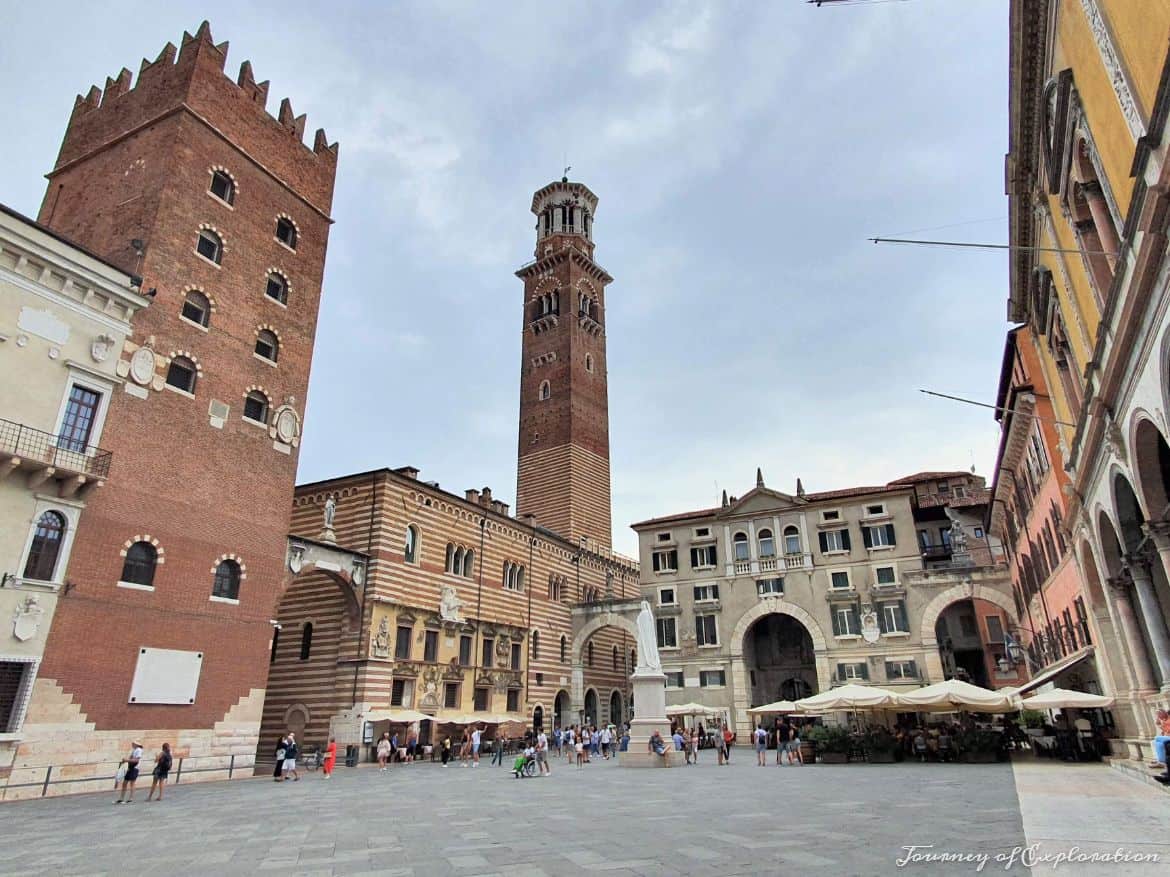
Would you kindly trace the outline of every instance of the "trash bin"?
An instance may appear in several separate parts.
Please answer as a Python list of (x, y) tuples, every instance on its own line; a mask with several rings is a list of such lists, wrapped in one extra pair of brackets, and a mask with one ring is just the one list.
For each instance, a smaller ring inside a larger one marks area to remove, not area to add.
[(345, 763), (346, 767), (355, 767), (358, 765), (359, 757), (359, 746), (351, 744), (346, 746)]

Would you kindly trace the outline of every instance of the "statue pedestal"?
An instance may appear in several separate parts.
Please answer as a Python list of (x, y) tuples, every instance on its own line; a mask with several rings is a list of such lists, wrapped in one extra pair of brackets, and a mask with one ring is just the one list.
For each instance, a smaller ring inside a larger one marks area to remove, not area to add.
[[(630, 740), (628, 750), (620, 754), (618, 764), (622, 767), (652, 767), (679, 766), (685, 763), (684, 753), (673, 750), (670, 734), (670, 723), (665, 714), (665, 675), (661, 671), (638, 667), (631, 678), (633, 690), (633, 718), (630, 724)], [(667, 749), (665, 758), (648, 750), (648, 745), (651, 735), (657, 729)]]

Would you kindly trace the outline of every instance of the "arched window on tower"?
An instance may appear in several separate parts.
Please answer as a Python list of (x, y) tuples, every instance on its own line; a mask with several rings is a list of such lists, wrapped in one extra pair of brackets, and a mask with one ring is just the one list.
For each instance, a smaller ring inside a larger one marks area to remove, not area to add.
[(593, 373), (594, 369), (594, 365), (593, 358), (591, 354), (587, 353), (585, 357), (585, 368), (588, 373)]
[(309, 659), (311, 651), (312, 638), (313, 632), (313, 626), (311, 622), (305, 622), (302, 632), (300, 655), (300, 660), (304, 661)]
[(535, 661), (539, 660), (539, 632), (533, 631), (530, 650), (531, 654), (531, 660)]
[(594, 659), (594, 646), (593, 642), (589, 642), (587, 650), (587, 666), (592, 667)]
[(474, 551), (469, 549), (464, 555), (462, 573), (463, 577), (468, 578), (472, 577), (474, 565)]
[(613, 671), (618, 671), (618, 663), (619, 659), (618, 656), (619, 654), (618, 647), (615, 645), (612, 650), (612, 661)]
[(126, 552), (120, 581), (149, 587), (153, 587), (153, 578), (155, 573), (158, 555), (157, 550), (152, 543), (145, 541), (136, 541)]
[(551, 396), (551, 386), (549, 381), (545, 380), (540, 384), (539, 391), (539, 401), (547, 401)]
[(567, 657), (567, 639), (563, 634), (560, 638), (560, 661), (565, 664)]

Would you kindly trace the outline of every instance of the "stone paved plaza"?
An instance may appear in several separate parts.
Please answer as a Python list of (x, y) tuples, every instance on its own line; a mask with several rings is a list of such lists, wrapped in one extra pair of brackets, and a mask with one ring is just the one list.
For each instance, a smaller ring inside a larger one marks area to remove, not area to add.
[[(615, 875), (816, 873), (835, 875), (976, 873), (976, 864), (897, 863), (906, 844), (934, 845), (934, 850), (997, 854), (1038, 841), (1057, 851), (1078, 843), (1085, 848), (1160, 852), (1163, 864), (1061, 867), (1056, 874), (1163, 874), (1170, 847), (1148, 843), (1166, 833), (1170, 796), (1099, 765), (1036, 763), (984, 765), (860, 765), (757, 768), (752, 753), (740, 750), (729, 768), (718, 767), (709, 753), (700, 766), (666, 770), (624, 770), (607, 761), (576, 769), (556, 760), (552, 777), (514, 780), (505, 768), (408, 765), (383, 773), (371, 768), (339, 769), (332, 781), (308, 772), (300, 782), (277, 785), (266, 779), (173, 786), (162, 804), (145, 802), (146, 789), (140, 789), (132, 805), (112, 806), (113, 793), (0, 804), (5, 842), (0, 868), (2, 874), (94, 874), (511, 875), (611, 874)], [(982, 873), (1003, 872), (993, 860)], [(1029, 872), (1016, 863), (1011, 874)]]

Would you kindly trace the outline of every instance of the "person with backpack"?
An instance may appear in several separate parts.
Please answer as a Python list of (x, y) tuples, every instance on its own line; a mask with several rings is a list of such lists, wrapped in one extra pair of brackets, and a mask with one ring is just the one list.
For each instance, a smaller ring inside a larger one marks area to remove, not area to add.
[(168, 778), (172, 763), (172, 757), (169, 743), (163, 742), (161, 751), (156, 755), (155, 766), (152, 772), (152, 784), (146, 801), (151, 801), (157, 788), (159, 802), (163, 799), (163, 789)]

